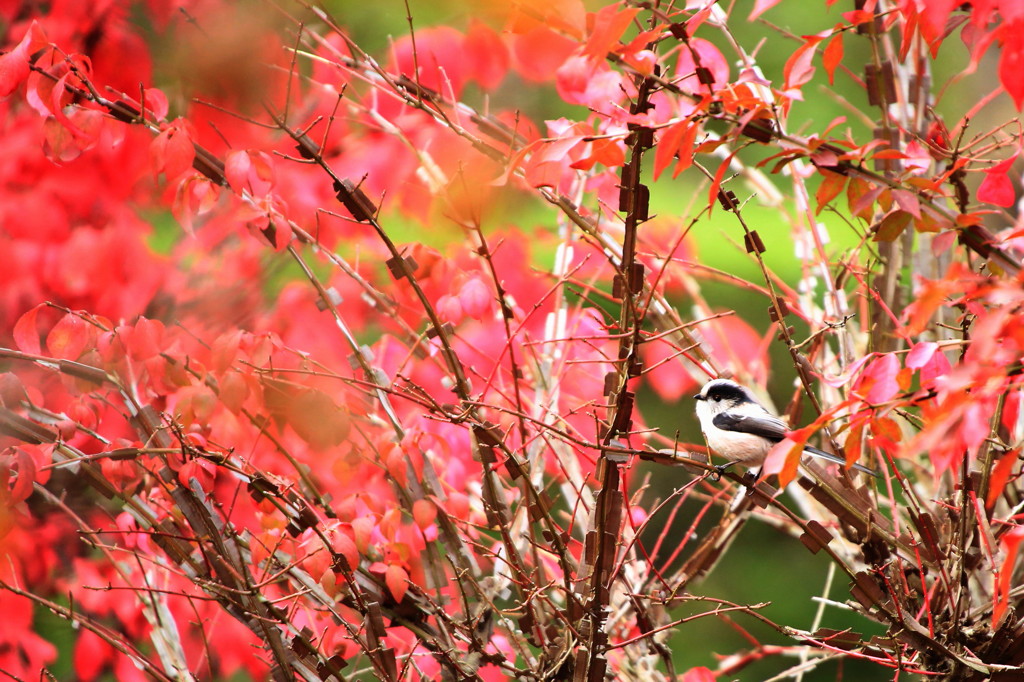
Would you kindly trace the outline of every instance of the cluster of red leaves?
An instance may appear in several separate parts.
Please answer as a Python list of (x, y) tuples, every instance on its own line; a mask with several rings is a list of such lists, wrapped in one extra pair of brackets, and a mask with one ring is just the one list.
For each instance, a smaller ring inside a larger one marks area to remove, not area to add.
[[(20, 211), (4, 216), (3, 328), (25, 357), (71, 360), (120, 378), (136, 399), (172, 417), (187, 446), (201, 453), (237, 454), (252, 470), (286, 483), (308, 475), (334, 514), (322, 522), (335, 552), (381, 578), (397, 604), (411, 584), (426, 585), (422, 562), (426, 543), (436, 540), (438, 510), (472, 528), (486, 524), (478, 489), (482, 465), (471, 458), (465, 428), (422, 418), (429, 411), (413, 400), (395, 401), (402, 441), (376, 417), (330, 316), (317, 308), (317, 293), (307, 285), (288, 284), (275, 300), (262, 293), (267, 239), (279, 251), (293, 241), (287, 224), (313, 232), (324, 245), (360, 240), (364, 253), (359, 274), (369, 282), (388, 278), (380, 245), (348, 222), (317, 215), (320, 207), (334, 204), (330, 185), (299, 164), (277, 164), (268, 154), (281, 145), (269, 139), (253, 140), (247, 126), (219, 123), (219, 132), (255, 145), (225, 151), (223, 188), (193, 170), (206, 112), (168, 120), (167, 97), (150, 88), (137, 98), (128, 83), (150, 82), (145, 48), (125, 24), (85, 15), (70, 36), (59, 12), (22, 25), (26, 36), (5, 56), (0, 74), (5, 95), (24, 87), (31, 109), (13, 97), (2, 105), (9, 124), (26, 132), (9, 136), (3, 184)], [(196, 485), (230, 509), (227, 521), (252, 538), (254, 568), (272, 556), (288, 556), (332, 594), (342, 585), (329, 553), (311, 531), (294, 536), (277, 506), (244, 493), (244, 484), (207, 458), (147, 453), (118, 393), (47, 369), (4, 374), (4, 406), (20, 412), (29, 404), (52, 414), (63, 445), (94, 459), (108, 482), (162, 515), (175, 515), (175, 501), (155, 480), (158, 467), (171, 466), (182, 486)], [(37, 518), (27, 502), (34, 484), (45, 484), (53, 471), (53, 445), (16, 444), (4, 438), (4, 582), (40, 594), (69, 594), (79, 611), (137, 644), (159, 637), (138, 607), (135, 586), (154, 580), (144, 567), (123, 562), (123, 552), (160, 552), (128, 514), (92, 513), (82, 522), (120, 547), (112, 555), (77, 546), (40, 564), (32, 540), (43, 529), (65, 545), (74, 531), (59, 512)], [(456, 326), (455, 349), (472, 370), (481, 401), (513, 410), (511, 353), (542, 354), (546, 320), (553, 307), (550, 283), (512, 275), (530, 269), (531, 249), (522, 234), (492, 235), (518, 340), (513, 347), (499, 329), (493, 279), (484, 260), (459, 247), (446, 254), (413, 244), (418, 281), (443, 320)], [(399, 207), (414, 214), (428, 212), (436, 196), (414, 178), (420, 163), (407, 147), (431, 151), (432, 164), (447, 177), (464, 167), (468, 144), (396, 102), (377, 102), (370, 92), (363, 120), (388, 119), (407, 139), (377, 129), (357, 138), (341, 122), (331, 133), (347, 141), (345, 153), (332, 159), (338, 168), (369, 174), (365, 189), (379, 194), (396, 187)], [(355, 280), (340, 273), (325, 283), (344, 303), (346, 324), (377, 339), (365, 351), (385, 377), (400, 377), (428, 397), (448, 394), (435, 344), (409, 334), (426, 319), (410, 287), (400, 282), (388, 295), (396, 316), (381, 315)], [(505, 76), (512, 54), (530, 55), (529, 43), (556, 35), (539, 25), (508, 49), (490, 28), (475, 23), (464, 36), (444, 27), (417, 35), (420, 83), (457, 96), (470, 81), (490, 89)], [(187, 666), (228, 677), (244, 666), (256, 679), (266, 673), (262, 659), (251, 656), (255, 636), (209, 600), (183, 576), (170, 572), (157, 579), (174, 623), (202, 622), (218, 635), (215, 649), (194, 627), (179, 630)], [(556, 409), (582, 440), (592, 434), (592, 417), (578, 408), (600, 392), (604, 323), (592, 308), (575, 308), (564, 322), (563, 354), (551, 372), (561, 378)], [(19, 616), (3, 629), (6, 670), (25, 675), (54, 660), (55, 650), (31, 633), (31, 601), (3, 592)], [(171, 188), (170, 207), (190, 237), (163, 257), (145, 244), (151, 230), (137, 214), (162, 176)], [(73, 70), (50, 41), (56, 35), (65, 51), (91, 30), (122, 46), (118, 59), (141, 69), (122, 81), (80, 59)], [(75, 662), (80, 679), (93, 679), (109, 667), (119, 679), (141, 679), (144, 675), (106, 639), (87, 629), (78, 640)], [(86, 81), (123, 86), (121, 98), (156, 122), (154, 133), (101, 113), (65, 87), (86, 88)], [(330, 617), (296, 603), (292, 623), (319, 633), (324, 650), (352, 658), (360, 649)], [(442, 498), (417, 501), (408, 517), (393, 492), (426, 467), (439, 473)], [(412, 70), (411, 40), (397, 42), (390, 68)], [(410, 632), (394, 627), (391, 645), (408, 654), (418, 645)], [(468, 165), (481, 178), (497, 176), (496, 166)], [(525, 77), (545, 71), (542, 66), (514, 61)], [(496, 409), (490, 417), (502, 427), (516, 420)], [(292, 599), (286, 592), (269, 588), (267, 599)], [(83, 494), (61, 469), (55, 470), (69, 488)], [(465, 212), (484, 201), (467, 193)], [(462, 48), (489, 59), (465, 60)], [(334, 57), (339, 50), (325, 42), (324, 53)], [(65, 312), (40, 303), (57, 301)]]

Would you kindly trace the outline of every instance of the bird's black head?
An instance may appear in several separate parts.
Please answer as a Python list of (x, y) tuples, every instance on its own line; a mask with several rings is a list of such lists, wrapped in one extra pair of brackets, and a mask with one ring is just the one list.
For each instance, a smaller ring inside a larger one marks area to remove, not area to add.
[(695, 400), (717, 403), (739, 404), (746, 402), (755, 402), (747, 390), (733, 381), (722, 379), (716, 379), (705, 384), (700, 393), (694, 396)]

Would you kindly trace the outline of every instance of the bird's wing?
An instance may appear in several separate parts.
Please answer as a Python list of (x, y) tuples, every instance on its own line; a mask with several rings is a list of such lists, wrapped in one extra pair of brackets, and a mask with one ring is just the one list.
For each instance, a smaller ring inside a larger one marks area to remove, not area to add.
[(711, 423), (720, 430), (753, 434), (774, 442), (778, 442), (782, 440), (790, 429), (783, 421), (768, 414), (754, 416), (737, 414), (733, 412), (725, 411), (714, 416)]

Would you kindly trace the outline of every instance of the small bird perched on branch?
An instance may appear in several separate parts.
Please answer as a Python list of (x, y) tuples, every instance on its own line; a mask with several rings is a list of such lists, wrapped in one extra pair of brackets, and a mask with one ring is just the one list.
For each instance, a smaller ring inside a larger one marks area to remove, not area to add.
[[(761, 405), (747, 388), (727, 379), (717, 379), (707, 382), (694, 398), (697, 402), (696, 411), (705, 438), (709, 447), (718, 454), (727, 459), (728, 463), (719, 467), (720, 472), (735, 463), (753, 466), (762, 465), (768, 453), (775, 444), (783, 440), (790, 429), (784, 422)], [(845, 461), (836, 455), (805, 445), (805, 453), (836, 463), (845, 465)], [(877, 477), (880, 473), (855, 462), (853, 468)]]

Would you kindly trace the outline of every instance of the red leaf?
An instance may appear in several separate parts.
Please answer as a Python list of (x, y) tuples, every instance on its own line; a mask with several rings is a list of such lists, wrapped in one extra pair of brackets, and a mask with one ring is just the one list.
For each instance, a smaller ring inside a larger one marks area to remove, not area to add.
[(524, 80), (536, 82), (550, 82), (554, 77), (558, 69), (576, 48), (577, 43), (545, 26), (540, 25), (521, 35), (516, 36), (512, 44), (513, 65), (517, 72)]
[(1019, 153), (985, 170), (986, 178), (981, 182), (976, 195), (978, 200), (998, 206), (1007, 207), (1012, 206), (1016, 198), (1012, 181), (1008, 176), (1009, 169), (1017, 159)]
[(919, 290), (915, 298), (905, 309), (903, 315), (907, 321), (907, 332), (911, 335), (918, 335), (924, 330), (935, 311), (945, 302), (947, 297), (960, 290), (960, 285), (957, 281), (935, 280), (926, 282)]
[(66, 117), (63, 123), (51, 115), (44, 121), (44, 152), (49, 159), (55, 163), (65, 163), (78, 157), (82, 151), (91, 147), (95, 144), (108, 119), (100, 111), (74, 107)]
[(219, 194), (218, 186), (204, 176), (195, 173), (186, 177), (180, 182), (171, 207), (172, 213), (182, 226), (187, 234), (193, 235), (193, 221), (195, 217), (205, 214), (211, 210)]
[(385, 581), (388, 588), (396, 602), (401, 602), (408, 588), (409, 576), (405, 569), (400, 566), (391, 564), (387, 567), (385, 575)]
[(141, 316), (129, 332), (122, 334), (125, 346), (133, 359), (143, 360), (157, 356), (164, 351), (163, 339), (165, 331), (165, 325), (159, 320), (152, 320)]
[[(28, 452), (21, 448), (8, 450), (0, 456), (0, 508), (12, 506), (27, 500), (33, 491), (33, 486), (36, 474), (36, 463)], [(12, 471), (16, 472), (13, 483), (11, 483)]]
[(462, 48), (465, 55), (467, 80), (475, 80), (484, 91), (492, 91), (501, 83), (509, 69), (510, 58), (508, 49), (498, 33), (482, 22), (472, 19), (464, 39)]
[(707, 667), (697, 667), (689, 670), (682, 676), (682, 682), (716, 682), (716, 675)]
[(999, 65), (999, 76), (1001, 84), (1013, 100), (1019, 112), (1024, 106), (1024, 18), (1018, 18), (1002, 25), (999, 30), (1004, 40)]
[(178, 118), (165, 128), (152, 142), (150, 148), (154, 173), (164, 172), (168, 179), (176, 178), (191, 167), (195, 156), (195, 148), (192, 141), (191, 124), (182, 118)]
[(45, 304), (40, 304), (23, 314), (15, 325), (13, 332), (13, 337), (18, 348), (23, 352), (34, 355), (42, 355), (40, 337), (37, 326), (37, 316), (39, 311)]
[(201, 489), (207, 492), (212, 491), (216, 475), (216, 466), (212, 463), (208, 461), (199, 459), (194, 459), (185, 463), (178, 471), (178, 481), (191, 490), (193, 478)]
[(331, 542), (331, 546), (335, 553), (342, 555), (349, 564), (349, 568), (354, 569), (358, 568), (360, 561), (360, 556), (354, 540), (347, 533), (337, 529), (334, 533), (330, 534)]
[(227, 154), (225, 162), (225, 176), (232, 189), (238, 194), (247, 191), (254, 196), (260, 197), (265, 195), (273, 186), (273, 168), (269, 156), (262, 152), (252, 152), (245, 150), (233, 150)]
[(75, 670), (78, 679), (87, 682), (97, 679), (102, 673), (115, 659), (118, 655), (117, 650), (105, 640), (87, 628), (82, 628), (76, 637), (73, 657)]
[(143, 92), (144, 102), (146, 111), (152, 115), (155, 120), (160, 121), (164, 121), (169, 110), (169, 105), (167, 97), (160, 89), (154, 88), (146, 88)]
[(47, 44), (47, 40), (41, 28), (36, 21), (33, 21), (25, 35), (16, 47), (0, 57), (0, 98), (4, 98), (10, 95), (30, 74), (29, 63), (31, 55)]

